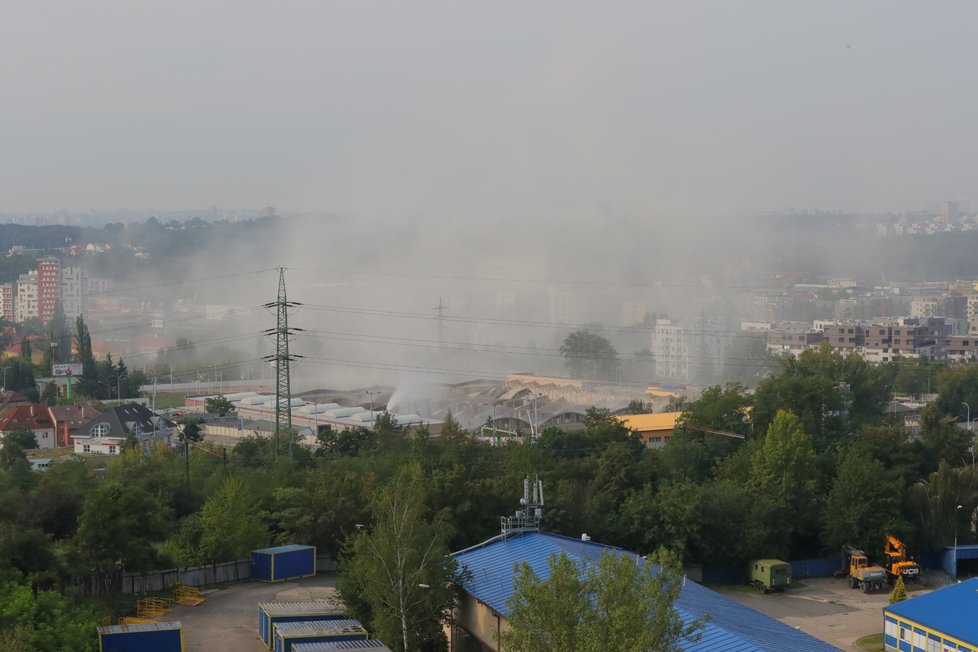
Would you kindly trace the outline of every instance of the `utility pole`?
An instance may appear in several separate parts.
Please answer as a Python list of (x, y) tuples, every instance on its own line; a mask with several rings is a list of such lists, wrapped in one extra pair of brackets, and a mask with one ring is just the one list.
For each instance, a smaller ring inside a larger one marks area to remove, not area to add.
[(444, 334), (444, 313), (446, 306), (444, 305), (441, 297), (439, 297), (439, 303), (435, 309), (438, 314), (437, 321), (438, 319), (438, 333), (439, 347), (443, 348), (445, 343)]
[(280, 271), (277, 301), (263, 305), (267, 309), (275, 308), (277, 316), (276, 328), (263, 331), (267, 335), (276, 335), (276, 351), (274, 355), (266, 356), (265, 359), (274, 361), (276, 372), (276, 399), (274, 449), (273, 456), (278, 459), (280, 437), (283, 430), (288, 433), (290, 460), (292, 456), (292, 425), (290, 399), (291, 394), (290, 363), (300, 357), (290, 355), (289, 342), (292, 336), (301, 329), (288, 327), (288, 312), (290, 308), (299, 307), (300, 303), (288, 301), (284, 273), (286, 268), (282, 267)]

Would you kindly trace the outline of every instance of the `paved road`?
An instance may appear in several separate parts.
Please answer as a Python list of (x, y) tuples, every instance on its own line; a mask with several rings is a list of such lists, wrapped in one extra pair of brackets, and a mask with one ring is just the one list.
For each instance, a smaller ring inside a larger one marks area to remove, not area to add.
[(227, 588), (209, 591), (205, 594), (208, 601), (196, 607), (175, 607), (173, 611), (161, 620), (182, 622), (186, 652), (260, 652), (267, 650), (257, 636), (257, 605), (261, 602), (276, 601), (309, 600), (332, 593), (336, 582), (336, 575), (325, 574), (290, 582), (274, 583), (250, 582), (228, 586)]
[[(805, 587), (792, 589), (786, 592), (766, 595), (731, 591), (720, 591), (729, 598), (847, 651), (860, 649), (853, 644), (864, 636), (883, 632), (882, 608), (888, 604), (889, 591), (873, 594), (866, 594), (861, 591), (851, 589), (844, 579), (820, 578), (803, 580)], [(908, 586), (914, 596), (926, 591), (918, 585)]]

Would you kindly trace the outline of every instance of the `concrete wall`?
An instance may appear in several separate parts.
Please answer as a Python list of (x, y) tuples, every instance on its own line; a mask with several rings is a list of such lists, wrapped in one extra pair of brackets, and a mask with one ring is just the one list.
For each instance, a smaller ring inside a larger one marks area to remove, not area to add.
[(463, 641), (453, 633), (450, 649), (454, 652), (480, 652), (487, 650), (494, 652), (501, 652), (496, 639), (499, 633), (506, 630), (508, 626), (507, 621), (499, 616), (491, 609), (471, 596), (467, 595), (459, 603), (456, 610), (456, 628), (463, 629), (470, 637)]

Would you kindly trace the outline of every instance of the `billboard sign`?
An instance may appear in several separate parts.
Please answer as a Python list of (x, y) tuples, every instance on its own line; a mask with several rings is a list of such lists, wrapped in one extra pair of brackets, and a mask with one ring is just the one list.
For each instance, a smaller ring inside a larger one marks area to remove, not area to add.
[(75, 363), (57, 363), (52, 365), (53, 376), (60, 377), (81, 376), (83, 373), (83, 365)]

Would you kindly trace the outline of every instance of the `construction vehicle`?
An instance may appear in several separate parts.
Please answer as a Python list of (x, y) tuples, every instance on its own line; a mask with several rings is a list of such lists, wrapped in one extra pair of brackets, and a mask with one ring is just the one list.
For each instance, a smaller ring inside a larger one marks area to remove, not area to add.
[(908, 557), (906, 545), (888, 532), (885, 536), (884, 552), (886, 557), (888, 580), (892, 584), (898, 576), (903, 576), (905, 582), (920, 577), (921, 568), (917, 563)]
[(882, 590), (886, 579), (886, 569), (876, 565), (870, 565), (867, 556), (862, 550), (847, 545), (842, 547), (843, 568), (848, 568), (848, 577), (851, 588), (860, 588), (867, 593)]
[(790, 584), (791, 568), (790, 563), (775, 559), (762, 559), (751, 562), (750, 583), (757, 588), (765, 593), (773, 591), (783, 591)]

